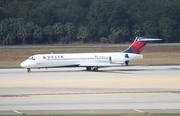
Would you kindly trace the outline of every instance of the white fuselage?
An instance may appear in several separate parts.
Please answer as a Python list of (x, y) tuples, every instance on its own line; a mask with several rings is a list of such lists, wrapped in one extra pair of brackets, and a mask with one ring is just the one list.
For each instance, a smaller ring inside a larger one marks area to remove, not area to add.
[[(136, 59), (140, 59), (144, 57), (140, 54), (128, 53), (110, 52), (112, 53), (82, 53), (64, 54), (40, 54), (29, 57), (30, 58), (26, 60), (21, 63), (21, 67), (28, 68), (50, 68), (55, 67), (53, 68), (64, 67), (75, 67), (79, 66), (84, 67), (106, 67), (119, 65), (125, 63), (125, 61), (130, 61)], [(127, 58), (124, 56), (128, 54), (128, 58)]]

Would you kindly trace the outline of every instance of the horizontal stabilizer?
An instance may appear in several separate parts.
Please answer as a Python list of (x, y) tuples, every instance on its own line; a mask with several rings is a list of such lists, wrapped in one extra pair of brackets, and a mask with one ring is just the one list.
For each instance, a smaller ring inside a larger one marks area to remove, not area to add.
[(139, 37), (135, 39), (135, 41), (140, 42), (153, 41), (158, 41), (163, 39), (154, 38), (144, 37)]

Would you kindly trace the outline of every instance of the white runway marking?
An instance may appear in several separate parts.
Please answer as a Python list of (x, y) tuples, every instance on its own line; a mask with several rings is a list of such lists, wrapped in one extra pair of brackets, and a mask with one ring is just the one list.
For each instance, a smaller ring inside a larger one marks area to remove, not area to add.
[(14, 112), (20, 115), (23, 114), (23, 113), (17, 110), (11, 110)]
[(142, 113), (147, 113), (145, 111), (137, 109), (132, 109), (135, 111)]

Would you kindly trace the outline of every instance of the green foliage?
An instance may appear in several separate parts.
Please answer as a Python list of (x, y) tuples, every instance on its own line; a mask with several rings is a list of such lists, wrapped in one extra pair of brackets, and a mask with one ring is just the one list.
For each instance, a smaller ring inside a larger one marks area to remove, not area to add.
[(111, 28), (111, 34), (108, 36), (110, 44), (111, 43), (120, 43), (124, 42), (128, 40), (128, 38), (127, 38), (130, 33), (130, 32), (126, 26), (123, 27)]
[(102, 36), (108, 36), (110, 33), (110, 29), (113, 28), (119, 27), (123, 26), (123, 25), (128, 23), (128, 17), (126, 17), (126, 13), (125, 12), (119, 5), (116, 1), (112, 0), (104, 0), (106, 1), (98, 0), (94, 0), (90, 8), (88, 17), (89, 21), (89, 26), (90, 30), (93, 35)]
[(179, 13), (180, 9), (180, 0), (35, 0), (2, 0), (0, 3), (0, 44), (6, 45), (7, 44), (26, 44), (59, 43), (70, 43), (78, 41), (83, 43), (86, 42), (118, 43), (134, 41), (131, 39), (136, 37), (134, 36), (146, 35), (155, 36), (155, 37), (164, 39), (164, 42), (180, 42), (180, 17)]
[(85, 38), (86, 39), (87, 39), (89, 35), (89, 31), (87, 27), (81, 26), (82, 27), (78, 28), (77, 37), (78, 40), (82, 41), (83, 44)]
[(100, 40), (101, 43), (108, 43), (108, 39), (104, 37), (101, 37)]
[(110, 34), (108, 37), (108, 42), (111, 43), (120, 43), (120, 39), (118, 35), (114, 34)]
[(157, 23), (153, 21), (147, 21), (145, 22), (144, 22), (143, 26), (143, 30), (145, 35), (157, 35), (159, 30), (158, 26), (157, 28)]
[(8, 44), (23, 44), (38, 43), (42, 38), (42, 28), (31, 22), (27, 23), (25, 23), (25, 21), (23, 19), (19, 18), (9, 18), (11, 19), (6, 19), (0, 22), (0, 30), (1, 44), (5, 45)]
[[(74, 25), (71, 23), (69, 22), (65, 24), (65, 35), (66, 39), (70, 42), (74, 41), (75, 40), (75, 36), (74, 38), (76, 30), (76, 29)], [(74, 39), (74, 40), (73, 40), (73, 39)]]

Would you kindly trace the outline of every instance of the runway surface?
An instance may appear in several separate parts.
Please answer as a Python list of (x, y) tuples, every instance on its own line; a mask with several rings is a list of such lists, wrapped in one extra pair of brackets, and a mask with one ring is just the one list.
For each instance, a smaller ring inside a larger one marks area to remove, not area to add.
[(131, 113), (180, 113), (180, 65), (169, 66), (137, 66), (105, 68), (99, 69), (99, 72), (89, 72), (82, 68), (77, 68), (45, 69), (32, 69), (32, 73), (27, 73), (25, 69), (0, 69), (0, 114), (61, 114), (108, 114)]

